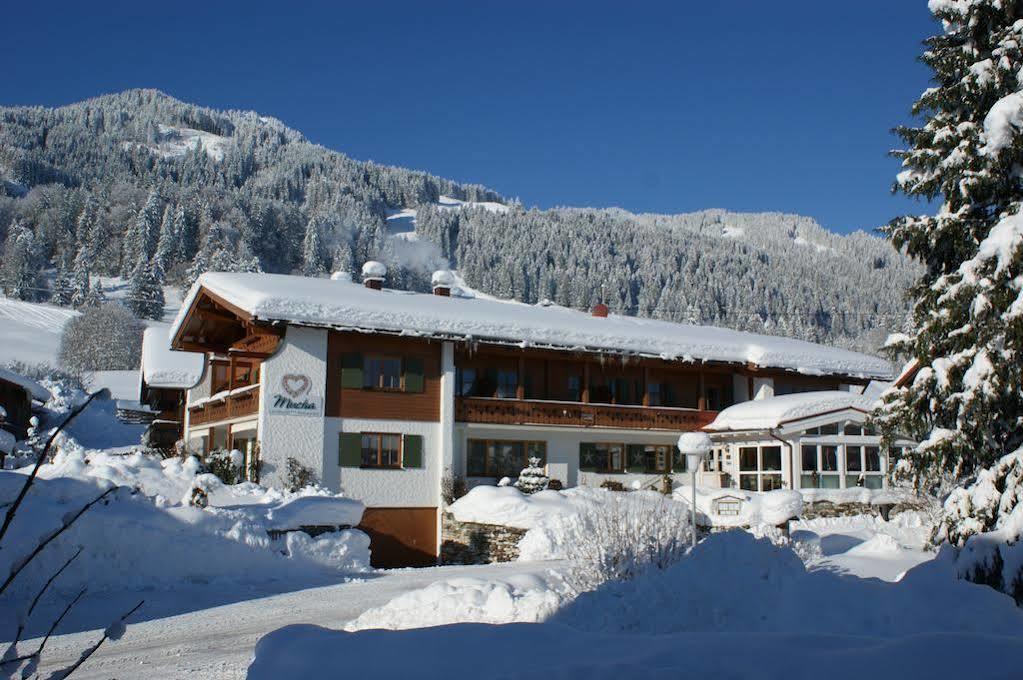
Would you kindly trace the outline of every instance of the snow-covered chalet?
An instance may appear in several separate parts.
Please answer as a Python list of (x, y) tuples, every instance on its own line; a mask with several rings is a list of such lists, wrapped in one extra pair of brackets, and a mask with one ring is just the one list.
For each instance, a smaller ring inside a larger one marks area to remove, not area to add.
[[(547, 303), (532, 305), (495, 299), (460, 290), (451, 272), (435, 273), (433, 294), (385, 289), (383, 265), (366, 263), (361, 284), (342, 274), (329, 279), (270, 274), (207, 273), (195, 283), (169, 333), (172, 349), (206, 355), (204, 377), (188, 392), (184, 432), (186, 445), (197, 454), (224, 447), (243, 451), (265, 482), (283, 484), (289, 467), (304, 466), (321, 484), (361, 500), (367, 507), (362, 526), (372, 537), (374, 561), (380, 565), (433, 563), (439, 554), (442, 499), (458, 488), (516, 477), (532, 456), (541, 458), (550, 477), (565, 486), (599, 485), (611, 479), (627, 487), (658, 485), (667, 473), (684, 482), (685, 462), (673, 446), (679, 433), (711, 426), (722, 411), (741, 403), (821, 390), (853, 397), (873, 380), (891, 380), (891, 365), (878, 358), (792, 339), (609, 314), (603, 304), (586, 313)], [(730, 455), (725, 441), (700, 480), (752, 490), (798, 486), (807, 478), (798, 471), (799, 451), (776, 457)], [(748, 440), (751, 432), (719, 433), (737, 443)]]

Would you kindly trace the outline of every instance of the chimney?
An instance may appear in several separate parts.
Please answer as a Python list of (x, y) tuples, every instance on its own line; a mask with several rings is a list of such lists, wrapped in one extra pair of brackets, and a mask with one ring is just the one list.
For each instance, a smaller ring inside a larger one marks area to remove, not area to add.
[(609, 309), (606, 304), (600, 302), (593, 306), (591, 313), (594, 318), (595, 317), (606, 318), (609, 313)]
[(437, 270), (432, 275), (431, 279), (433, 294), (440, 296), (450, 296), (452, 288), (455, 282), (455, 278), (453, 274), (450, 270)]
[(365, 287), (375, 290), (381, 290), (387, 271), (386, 266), (380, 262), (371, 260), (366, 262), (362, 268), (362, 276)]

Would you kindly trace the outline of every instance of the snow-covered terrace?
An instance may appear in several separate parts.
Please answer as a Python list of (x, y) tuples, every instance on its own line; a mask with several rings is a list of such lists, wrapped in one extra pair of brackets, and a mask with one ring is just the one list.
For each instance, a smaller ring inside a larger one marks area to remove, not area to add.
[(373, 290), (349, 281), (271, 274), (233, 273), (207, 273), (200, 277), (187, 296), (171, 329), (172, 338), (177, 335), (202, 288), (259, 320), (371, 332), (388, 332), (402, 335), (511, 344), (519, 346), (625, 354), (685, 361), (738, 363), (792, 371), (809, 375), (839, 375), (865, 379), (891, 379), (891, 365), (880, 358), (788, 338), (761, 335), (708, 326), (697, 326), (611, 314), (605, 318), (551, 304), (532, 305), (511, 301), (456, 296), (448, 297), (397, 290)]

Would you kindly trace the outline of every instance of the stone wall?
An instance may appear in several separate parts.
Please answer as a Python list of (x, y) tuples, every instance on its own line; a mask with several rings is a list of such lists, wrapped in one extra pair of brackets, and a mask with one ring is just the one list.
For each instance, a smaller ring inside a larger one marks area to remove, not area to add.
[(917, 501), (905, 501), (897, 503), (874, 504), (853, 502), (835, 503), (828, 501), (820, 501), (812, 503), (805, 503), (798, 519), (813, 519), (821, 517), (827, 518), (844, 516), (867, 515), (879, 517), (887, 521), (892, 517), (908, 510), (925, 510), (927, 506), (924, 500)]
[(443, 512), (442, 520), (441, 564), (484, 564), (513, 561), (518, 558), (518, 543), (527, 530), (503, 526), (468, 522), (458, 522), (450, 512)]

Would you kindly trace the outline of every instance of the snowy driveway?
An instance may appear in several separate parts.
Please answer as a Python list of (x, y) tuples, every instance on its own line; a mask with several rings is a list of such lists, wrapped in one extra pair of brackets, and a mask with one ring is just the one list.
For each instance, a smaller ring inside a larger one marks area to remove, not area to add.
[[(157, 678), (168, 680), (183, 678), (223, 679), (244, 678), (257, 639), (268, 633), (288, 624), (307, 623), (338, 629), (368, 609), (382, 605), (400, 594), (427, 586), (436, 581), (465, 576), (480, 578), (509, 576), (515, 574), (542, 574), (558, 564), (549, 562), (537, 563), (514, 562), (483, 566), (454, 566), (381, 572), (362, 581), (305, 590), (227, 605), (130, 625), (121, 641), (107, 643), (73, 676), (79, 680), (90, 678), (102, 679)], [(73, 661), (84, 647), (99, 636), (99, 631), (54, 637), (48, 645), (42, 674)]]

